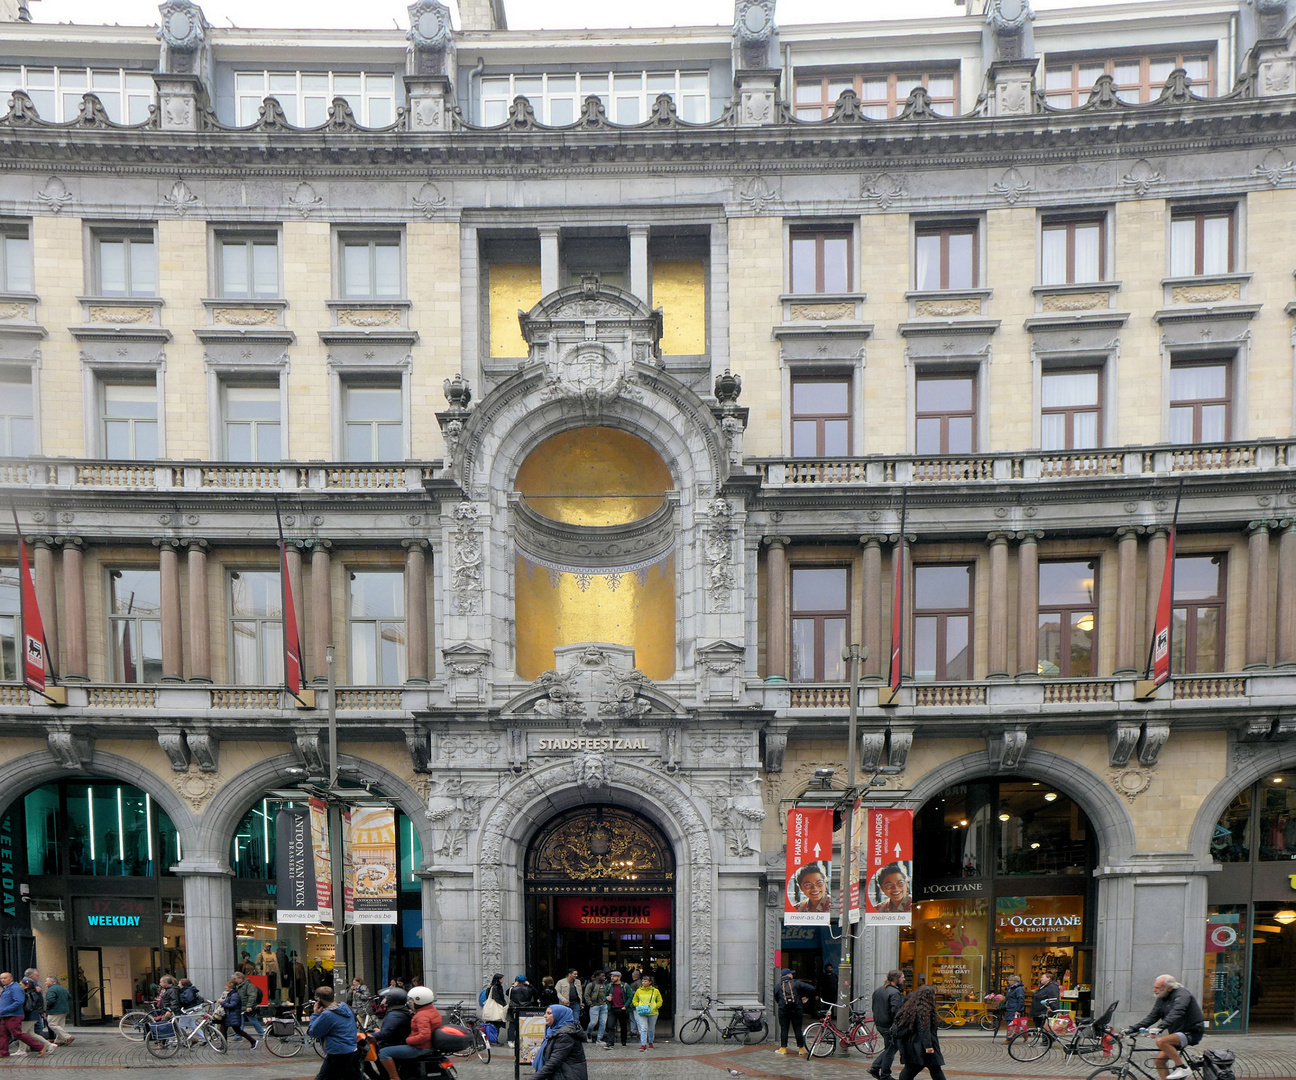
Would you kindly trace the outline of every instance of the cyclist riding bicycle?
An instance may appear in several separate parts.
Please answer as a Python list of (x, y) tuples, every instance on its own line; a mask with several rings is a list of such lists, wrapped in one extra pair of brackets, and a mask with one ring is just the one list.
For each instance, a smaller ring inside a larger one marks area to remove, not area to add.
[[(1205, 1030), (1205, 1021), (1201, 1007), (1189, 990), (1169, 974), (1158, 976), (1153, 987), (1157, 999), (1151, 1012), (1139, 1022), (1126, 1030), (1125, 1034), (1132, 1034), (1144, 1027), (1155, 1040), (1158, 1050), (1155, 1060), (1156, 1068), (1163, 1080), (1183, 1080), (1191, 1075), (1191, 1070), (1185, 1065), (1179, 1052), (1183, 1048), (1200, 1043)], [(1175, 1066), (1173, 1070), (1167, 1071), (1166, 1063), (1167, 1059)]]

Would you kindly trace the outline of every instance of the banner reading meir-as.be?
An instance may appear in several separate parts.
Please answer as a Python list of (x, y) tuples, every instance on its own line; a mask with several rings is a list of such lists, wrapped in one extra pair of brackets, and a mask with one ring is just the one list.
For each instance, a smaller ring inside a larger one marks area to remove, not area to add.
[(833, 823), (831, 809), (796, 807), (788, 813), (785, 907), (784, 925), (828, 925), (830, 921)]

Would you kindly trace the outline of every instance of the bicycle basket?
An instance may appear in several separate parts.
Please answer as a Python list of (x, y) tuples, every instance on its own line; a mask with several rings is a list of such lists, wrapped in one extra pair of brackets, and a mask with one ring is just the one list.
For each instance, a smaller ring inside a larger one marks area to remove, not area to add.
[(1236, 1057), (1233, 1052), (1226, 1050), (1208, 1050), (1203, 1055), (1202, 1077), (1206, 1080), (1235, 1080), (1235, 1073), (1233, 1067)]
[(176, 1029), (174, 1024), (170, 1021), (161, 1021), (157, 1022), (150, 1022), (149, 1026), (152, 1037), (156, 1040), (164, 1040), (176, 1037)]
[(1055, 1035), (1071, 1035), (1076, 1029), (1076, 1025), (1072, 1016), (1068, 1013), (1055, 1015), (1048, 1018), (1047, 1023), (1049, 1030)]
[(753, 1032), (761, 1030), (763, 1023), (763, 1017), (761, 1009), (751, 1008), (747, 1008), (743, 1010), (742, 1016), (748, 1030)]
[(269, 1021), (269, 1029), (270, 1033), (278, 1037), (284, 1038), (291, 1037), (297, 1034), (297, 1028), (295, 1023), (292, 1019), (276, 1018)]

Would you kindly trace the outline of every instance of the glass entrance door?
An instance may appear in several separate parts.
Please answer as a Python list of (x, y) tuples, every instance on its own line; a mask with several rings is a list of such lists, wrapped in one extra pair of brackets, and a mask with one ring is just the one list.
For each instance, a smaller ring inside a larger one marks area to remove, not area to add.
[(104, 997), (105, 992), (103, 972), (102, 949), (94, 947), (76, 948), (76, 975), (74, 979), (77, 1022), (81, 1024), (92, 1024), (103, 1023), (109, 1014)]

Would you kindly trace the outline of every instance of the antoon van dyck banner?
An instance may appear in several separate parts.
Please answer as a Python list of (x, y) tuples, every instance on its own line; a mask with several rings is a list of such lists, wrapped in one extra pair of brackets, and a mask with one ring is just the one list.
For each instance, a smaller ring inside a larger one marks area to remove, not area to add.
[(832, 810), (828, 808), (793, 808), (788, 815), (788, 822), (785, 905), (784, 921), (785, 925), (828, 925), (830, 921), (830, 891), (833, 835)]
[(277, 921), (283, 923), (315, 923), (320, 921), (315, 875), (315, 867), (309, 808), (302, 806), (281, 808), (276, 815)]

